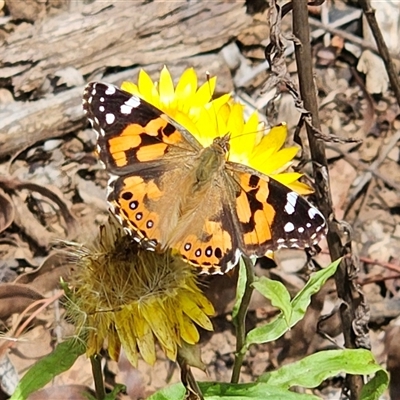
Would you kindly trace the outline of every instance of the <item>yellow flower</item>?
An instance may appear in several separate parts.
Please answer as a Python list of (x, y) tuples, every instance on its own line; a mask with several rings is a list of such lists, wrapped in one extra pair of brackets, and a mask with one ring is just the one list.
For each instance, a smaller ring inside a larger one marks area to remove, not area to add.
[(139, 74), (138, 84), (127, 82), (122, 83), (122, 89), (138, 96), (157, 107), (184, 127), (205, 147), (210, 146), (215, 138), (230, 134), (230, 150), (227, 156), (228, 160), (249, 166), (277, 180), (301, 194), (309, 194), (314, 191), (307, 185), (298, 181), (302, 174), (292, 172), (283, 173), (292, 163), (294, 158), (298, 151), (298, 147), (289, 147), (283, 148), (287, 135), (287, 129), (285, 123), (274, 127), (268, 131), (259, 120), (257, 112), (253, 113), (247, 121), (244, 120), (243, 110), (244, 106), (232, 100), (230, 95), (226, 94), (212, 101), (216, 83), (216, 77), (211, 78), (204, 84), (198, 88), (196, 72), (191, 68), (184, 72), (175, 88), (169, 70), (165, 66), (161, 72), (159, 82), (154, 83), (147, 73), (141, 70)]
[(156, 359), (155, 344), (158, 343), (169, 359), (176, 361), (178, 349), (184, 344), (196, 344), (200, 337), (195, 324), (212, 331), (212, 324), (208, 317), (214, 313), (213, 307), (196, 285), (195, 271), (188, 265), (170, 253), (160, 254), (142, 249), (126, 235), (116, 222), (111, 221), (105, 226), (101, 227), (99, 236), (89, 247), (81, 247), (71, 244), (77, 267), (72, 278), (72, 295), (69, 304), (69, 314), (86, 342), (88, 356), (98, 353), (106, 342), (111, 357), (117, 361), (122, 346), (130, 362), (136, 367), (139, 355), (149, 364), (153, 364)]

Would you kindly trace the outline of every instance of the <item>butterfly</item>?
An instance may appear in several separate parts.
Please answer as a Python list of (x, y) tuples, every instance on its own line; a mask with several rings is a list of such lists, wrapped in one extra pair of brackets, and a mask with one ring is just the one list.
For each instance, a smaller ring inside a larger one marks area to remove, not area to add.
[(107, 83), (93, 82), (86, 86), (83, 98), (83, 109), (97, 135), (98, 153), (110, 176), (107, 200), (111, 210), (129, 233), (138, 241), (143, 242), (148, 248), (164, 250), (170, 248), (178, 251), (184, 260), (197, 267), (204, 273), (225, 273), (236, 265), (241, 254), (259, 257), (281, 248), (305, 248), (314, 246), (326, 233), (326, 222), (321, 212), (298, 194), (279, 182), (248, 166), (229, 161), (229, 134), (215, 138), (210, 146), (204, 148), (191, 133), (160, 110), (138, 97)]

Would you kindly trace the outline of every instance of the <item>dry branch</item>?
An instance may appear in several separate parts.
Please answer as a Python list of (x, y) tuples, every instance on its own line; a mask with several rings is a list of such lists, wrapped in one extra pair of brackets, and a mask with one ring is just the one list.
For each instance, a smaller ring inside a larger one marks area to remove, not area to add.
[(59, 71), (72, 66), (85, 76), (89, 75), (96, 71), (103, 71), (109, 67), (125, 67), (158, 63), (165, 63), (218, 49), (237, 36), (250, 20), (246, 13), (243, 0), (232, 2), (212, 2), (204, 0), (196, 3), (170, 1), (149, 3), (144, 1), (104, 1), (85, 6), (82, 12), (63, 13), (32, 25), (24, 24), (9, 35), (1, 50), (0, 78), (9, 79), (17, 95), (34, 91), (41, 87), (45, 79), (55, 77)]
[[(52, 94), (40, 100), (28, 102), (13, 102), (0, 110), (0, 159), (22, 151), (38, 142), (53, 138), (60, 137), (68, 133), (74, 132), (85, 127), (88, 123), (84, 116), (81, 104), (82, 100), (83, 85), (57, 94)], [(200, 78), (205, 78), (207, 69), (212, 76), (218, 74), (218, 89), (224, 92), (232, 91), (232, 81), (229, 70), (221, 56), (217, 54), (212, 54), (192, 57), (184, 60), (176, 60), (174, 64), (168, 64), (172, 76), (179, 77), (187, 67), (194, 67)], [(115, 74), (111, 74), (103, 78), (102, 73), (92, 77), (90, 79), (102, 80), (118, 85), (125, 80), (136, 81), (136, 77), (140, 68), (135, 68)], [(154, 78), (158, 77), (162, 64), (154, 64), (146, 67), (146, 71)]]
[[(45, 19), (33, 25), (23, 24), (10, 34), (1, 49), (0, 78), (11, 83), (15, 96), (33, 92), (38, 98), (46, 81), (58, 85), (57, 78), (60, 71), (73, 67), (79, 76), (84, 76), (88, 79), (101, 79), (108, 69), (148, 64), (146, 70), (158, 71), (164, 63), (168, 64), (174, 77), (190, 65), (196, 68), (200, 77), (208, 69), (211, 74), (216, 73), (221, 77), (218, 87), (226, 91), (232, 90), (230, 72), (219, 54), (203, 54), (221, 48), (238, 35), (251, 18), (245, 14), (244, 0), (222, 3), (205, 1), (195, 2), (124, 2), (110, 1), (95, 2), (82, 8), (82, 12), (65, 12), (54, 17)], [(50, 94), (37, 101), (12, 103), (0, 109), (0, 158), (14, 154), (38, 142), (63, 135), (83, 128), (86, 124), (81, 107), (82, 86), (56, 94)], [(132, 80), (136, 78), (138, 67), (105, 77), (109, 83), (119, 84), (123, 80)]]

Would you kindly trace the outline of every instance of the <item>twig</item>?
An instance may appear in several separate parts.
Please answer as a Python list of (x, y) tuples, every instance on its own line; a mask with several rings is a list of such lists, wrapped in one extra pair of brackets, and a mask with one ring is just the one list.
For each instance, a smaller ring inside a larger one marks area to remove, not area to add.
[(371, 8), (370, 1), (368, 0), (359, 0), (359, 3), (365, 15), (374, 37), (379, 51), (379, 53), (383, 60), (388, 74), (391, 85), (396, 97), (398, 103), (400, 106), (400, 83), (397, 72), (386, 44), (376, 19), (375, 16), (375, 10)]
[[(392, 263), (382, 261), (373, 259), (372, 258), (360, 256), (359, 258), (361, 263), (362, 262), (367, 264), (371, 264), (380, 266), (391, 270), (396, 272), (400, 273), (400, 266), (396, 265)], [(321, 254), (328, 254), (327, 251), (322, 251)]]
[(236, 350), (234, 363), (231, 380), (232, 383), (238, 383), (239, 379), (241, 366), (246, 352), (245, 344), (246, 334), (246, 317), (250, 301), (253, 291), (252, 283), (254, 282), (254, 267), (252, 261), (247, 257), (243, 257), (246, 269), (246, 284), (244, 293), (240, 304), (239, 309), (234, 321), (234, 324), (236, 328)]
[(366, 172), (370, 172), (372, 175), (381, 180), (387, 185), (394, 189), (400, 193), (400, 185), (391, 179), (384, 175), (378, 171), (372, 169), (372, 165), (368, 166), (363, 164), (357, 159), (353, 157), (346, 152), (334, 146), (327, 144), (326, 146), (327, 148), (336, 152), (341, 155), (344, 159), (346, 161), (356, 169), (360, 169)]
[(389, 280), (394, 280), (399, 278), (400, 276), (400, 274), (395, 274), (388, 276), (384, 276), (381, 274), (375, 274), (372, 276), (367, 276), (363, 279), (362, 280), (358, 280), (358, 283), (362, 286), (373, 283), (386, 281)]
[[(318, 108), (313, 76), (307, 3), (306, 1), (293, 1), (293, 31), (296, 38), (295, 45), (295, 51), (301, 96), (303, 100), (305, 109), (310, 113), (313, 125), (317, 130), (321, 130), (318, 114)], [(326, 160), (324, 143), (314, 137), (314, 129), (308, 124), (306, 125), (311, 155), (314, 162), (314, 176), (316, 184), (316, 193), (318, 204), (321, 210), (328, 219), (329, 229), (327, 237), (331, 258), (336, 259), (350, 252), (350, 244), (346, 247), (341, 244), (341, 228), (334, 218), (329, 182), (328, 165)], [(346, 348), (357, 348), (357, 336), (353, 329), (352, 324), (360, 312), (355, 304), (360, 304), (359, 300), (361, 296), (350, 277), (355, 275), (356, 267), (352, 256), (343, 259), (339, 266), (335, 276), (338, 295), (342, 300), (345, 306), (340, 309)], [(350, 398), (354, 400), (360, 397), (363, 381), (361, 376), (348, 375), (347, 384), (350, 391)]]
[(349, 200), (350, 202), (357, 197), (358, 194), (363, 188), (371, 179), (373, 175), (373, 171), (375, 171), (382, 163), (386, 158), (391, 150), (395, 147), (397, 143), (400, 139), (400, 131), (397, 131), (391, 138), (388, 144), (383, 147), (377, 159), (369, 166), (368, 171), (364, 173), (357, 186), (353, 189), (349, 195)]
[(372, 259), (367, 257), (360, 257), (360, 261), (365, 262), (363, 263), (378, 265), (385, 268), (389, 269), (398, 273), (400, 273), (400, 266), (392, 264), (393, 263), (385, 262), (381, 261)]
[[(333, 27), (333, 23), (328, 25), (325, 25), (321, 22), (314, 18), (310, 17), (309, 22), (311, 26), (318, 28), (338, 36), (361, 47), (361, 48), (370, 50), (379, 55), (379, 51), (375, 45), (368, 41), (357, 36), (340, 29)], [(390, 53), (391, 57), (395, 59), (400, 59), (399, 55), (397, 54)], [(314, 33), (319, 31), (315, 31), (311, 34), (314, 38)]]

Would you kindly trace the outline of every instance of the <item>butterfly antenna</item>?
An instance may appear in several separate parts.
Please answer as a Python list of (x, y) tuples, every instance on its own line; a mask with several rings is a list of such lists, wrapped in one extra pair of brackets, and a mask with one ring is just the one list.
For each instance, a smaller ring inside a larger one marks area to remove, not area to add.
[(212, 106), (212, 110), (215, 121), (215, 125), (216, 127), (217, 133), (219, 132), (218, 123), (217, 110), (216, 112), (215, 106), (213, 103), (214, 98), (214, 94), (211, 85), (211, 75), (209, 71), (206, 71), (206, 79), (208, 84), (210, 96), (210, 101)]

